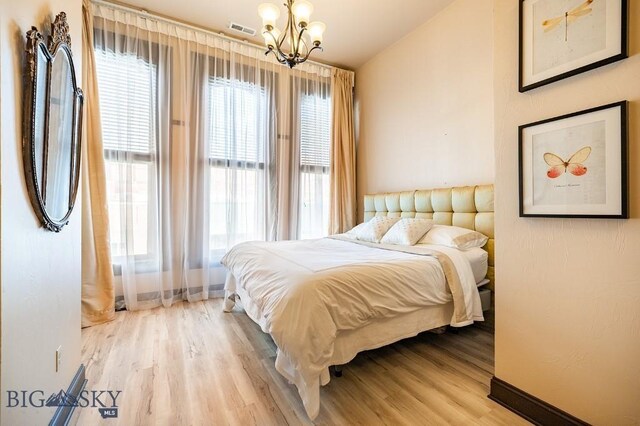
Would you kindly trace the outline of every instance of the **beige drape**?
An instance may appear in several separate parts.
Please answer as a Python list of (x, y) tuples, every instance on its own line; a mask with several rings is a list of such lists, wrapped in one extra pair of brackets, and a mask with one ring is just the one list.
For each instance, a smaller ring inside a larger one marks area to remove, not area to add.
[(330, 234), (335, 234), (345, 232), (356, 225), (356, 174), (355, 141), (353, 101), (353, 90), (354, 76), (353, 72), (340, 69), (333, 69), (332, 76), (332, 115), (333, 131), (331, 155), (329, 228)]
[(115, 316), (115, 304), (112, 266), (109, 243), (109, 230), (105, 172), (98, 97), (95, 60), (93, 45), (93, 18), (91, 12), (91, 6), (88, 0), (83, 0), (83, 77), (85, 110), (82, 146), (82, 312), (82, 328), (113, 320)]

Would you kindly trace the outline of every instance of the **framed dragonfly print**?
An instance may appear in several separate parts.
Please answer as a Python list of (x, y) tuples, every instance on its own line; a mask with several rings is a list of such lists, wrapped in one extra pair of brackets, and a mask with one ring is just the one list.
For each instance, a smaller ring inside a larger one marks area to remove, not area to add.
[(520, 217), (615, 218), (621, 219), (628, 218), (627, 195), (627, 102), (625, 101), (521, 126), (519, 130), (519, 161)]
[(627, 20), (628, 0), (520, 0), (520, 67), (519, 90), (524, 92), (628, 57), (627, 36)]

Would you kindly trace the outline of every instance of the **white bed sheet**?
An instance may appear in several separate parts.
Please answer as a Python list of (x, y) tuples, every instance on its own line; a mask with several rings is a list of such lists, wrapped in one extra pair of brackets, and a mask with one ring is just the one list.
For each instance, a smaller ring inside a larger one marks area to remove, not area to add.
[(483, 281), (486, 277), (488, 269), (488, 252), (480, 248), (472, 248), (472, 249), (461, 251), (461, 252), (467, 259), (470, 263), (474, 278), (477, 284)]
[[(330, 365), (343, 365), (348, 363), (356, 357), (358, 353), (382, 347), (406, 338), (415, 336), (422, 332), (435, 329), (450, 324), (453, 313), (453, 303), (429, 306), (413, 312), (396, 316), (392, 318), (374, 320), (362, 327), (352, 330), (338, 331), (334, 345), (334, 350)], [(245, 312), (258, 325), (261, 321), (259, 311), (243, 289), (238, 288), (238, 297)]]

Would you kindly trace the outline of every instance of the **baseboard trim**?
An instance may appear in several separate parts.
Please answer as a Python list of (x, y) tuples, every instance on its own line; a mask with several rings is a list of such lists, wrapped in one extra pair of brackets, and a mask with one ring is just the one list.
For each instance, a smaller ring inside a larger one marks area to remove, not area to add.
[(584, 426), (589, 424), (587, 423), (538, 398), (537, 398), (494, 376), (491, 380), (490, 391), (488, 398), (494, 401), (517, 414), (536, 425), (577, 425)]
[[(71, 395), (77, 399), (86, 386), (87, 381), (85, 377), (86, 372), (84, 364), (81, 364), (72, 381), (67, 391), (67, 395)], [(75, 406), (59, 406), (48, 426), (67, 426), (73, 414)]]

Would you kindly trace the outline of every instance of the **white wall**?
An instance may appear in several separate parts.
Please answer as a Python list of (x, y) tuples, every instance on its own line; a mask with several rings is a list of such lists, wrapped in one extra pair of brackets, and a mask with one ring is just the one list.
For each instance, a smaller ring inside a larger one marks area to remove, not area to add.
[[(0, 211), (1, 301), (1, 403), (0, 422), (5, 425), (32, 424), (47, 424), (55, 410), (51, 408), (7, 408), (7, 390), (43, 390), (49, 394), (68, 387), (80, 363), (80, 246), (81, 219), (78, 207), (71, 217), (69, 225), (59, 235), (43, 230), (34, 214), (27, 195), (21, 157), (22, 83), (22, 65), (24, 58), (25, 33), (33, 25), (49, 33), (49, 23), (58, 12), (66, 11), (70, 26), (78, 80), (81, 76), (81, 0), (47, 0), (9, 1), (3, 0), (0, 4), (0, 99), (1, 130), (0, 179), (1, 199)], [(60, 373), (55, 372), (54, 352), (61, 344), (63, 355)]]
[[(640, 424), (640, 62), (640, 1), (630, 0), (630, 59), (523, 94), (518, 93), (518, 0), (495, 0), (495, 66), (496, 260), (496, 376), (537, 397), (593, 424)], [(630, 100), (630, 184), (631, 220), (527, 219), (518, 217), (517, 126), (625, 99)]]
[(359, 213), (362, 218), (362, 195), (369, 193), (487, 183), (494, 182), (493, 129), (493, 51), (492, 47), (493, 13), (491, 0), (457, 0), (434, 18), (373, 58), (356, 72), (356, 104), (359, 121), (358, 132), (358, 185)]

